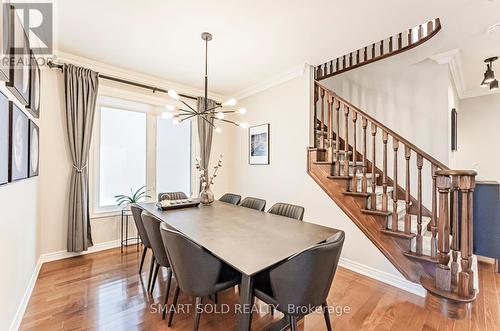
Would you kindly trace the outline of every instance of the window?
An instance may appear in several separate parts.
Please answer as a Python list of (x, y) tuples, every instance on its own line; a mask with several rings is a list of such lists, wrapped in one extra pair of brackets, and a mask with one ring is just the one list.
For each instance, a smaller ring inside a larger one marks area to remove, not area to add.
[(120, 194), (130, 195), (131, 189), (135, 191), (144, 185), (151, 198), (155, 199), (157, 192), (182, 191), (189, 195), (191, 194), (191, 122), (187, 121), (175, 126), (171, 121), (163, 119), (159, 116), (166, 108), (148, 104), (101, 96), (98, 101), (91, 156), (91, 195), (92, 217), (101, 217), (108, 213), (115, 213), (121, 209), (116, 204), (114, 196)]

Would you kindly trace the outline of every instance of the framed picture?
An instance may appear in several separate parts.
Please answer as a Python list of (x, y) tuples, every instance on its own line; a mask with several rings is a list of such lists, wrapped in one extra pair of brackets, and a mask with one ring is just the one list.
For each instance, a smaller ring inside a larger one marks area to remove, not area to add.
[(33, 177), (38, 176), (39, 170), (39, 128), (34, 122), (30, 120), (29, 123), (29, 174), (28, 172), (29, 177)]
[(12, 30), (11, 34), (12, 38), (10, 46), (10, 50), (12, 59), (11, 60), (9, 80), (6, 83), (7, 88), (11, 91), (22, 104), (26, 106), (29, 104), (30, 90), (30, 51), (28, 38), (23, 28), (23, 26), (16, 12), (11, 8), (10, 12), (11, 26)]
[(8, 182), (9, 168), (9, 151), (10, 153), (9, 144), (10, 131), (9, 114), (9, 103), (8, 99), (4, 94), (0, 92), (0, 185), (6, 184)]
[(269, 160), (270, 138), (269, 134), (270, 128), (270, 124), (262, 124), (264, 125), (254, 126), (249, 128), (249, 164), (254, 165), (266, 165), (270, 163)]
[(9, 115), (10, 133), (9, 146), (10, 151), (9, 164), (9, 182), (27, 178), (28, 177), (29, 147), (29, 121), (27, 115), (17, 106), (11, 101), (9, 101), (10, 117)]
[(451, 114), (451, 150), (453, 151), (457, 151), (457, 113), (456, 109), (452, 109)]
[(30, 52), (31, 63), (30, 74), (30, 90), (29, 103), (26, 107), (31, 114), (36, 118), (39, 118), (40, 102), (40, 68), (32, 50)]
[(10, 58), (10, 41), (11, 33), (10, 28), (11, 24), (10, 19), (10, 4), (3, 2), (0, 5), (0, 20), (1, 18), (0, 27), (0, 80), (4, 81), (8, 81), (10, 73), (9, 61), (5, 61)]

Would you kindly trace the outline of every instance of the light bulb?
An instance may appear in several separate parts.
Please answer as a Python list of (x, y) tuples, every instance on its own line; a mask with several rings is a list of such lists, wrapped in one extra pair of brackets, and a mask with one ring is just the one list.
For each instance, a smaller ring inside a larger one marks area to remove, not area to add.
[(176, 100), (179, 100), (179, 96), (175, 90), (171, 89), (169, 90), (168, 91), (168, 95), (172, 98)]
[(245, 122), (240, 123), (238, 124), (241, 128), (245, 129), (249, 127), (249, 124)]
[(224, 119), (224, 115), (225, 116), (223, 112), (217, 112), (216, 117), (219, 119)]
[(171, 119), (174, 115), (170, 112), (162, 112), (161, 114), (161, 118), (164, 119)]
[(221, 105), (224, 106), (233, 106), (237, 104), (237, 100), (233, 98), (231, 98), (229, 99)]
[(175, 106), (170, 104), (167, 104), (166, 106), (165, 104), (165, 108), (169, 111), (173, 111), (175, 110)]
[(223, 130), (219, 127), (216, 127), (215, 131), (218, 133), (221, 133), (222, 131)]
[(495, 79), (495, 80), (490, 83), (489, 87), (490, 91), (497, 91), (499, 89), (498, 80)]
[(240, 114), (245, 114), (247, 112), (246, 108), (240, 108), (236, 111)]
[(178, 118), (174, 118), (173, 120), (173, 124), (176, 125), (177, 125), (181, 122), (180, 121)]

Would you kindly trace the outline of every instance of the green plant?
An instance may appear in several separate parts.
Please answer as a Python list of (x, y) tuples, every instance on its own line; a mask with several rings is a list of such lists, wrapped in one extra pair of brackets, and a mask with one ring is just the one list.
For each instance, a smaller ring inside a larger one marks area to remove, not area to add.
[(134, 192), (132, 188), (130, 190), (131, 194), (130, 196), (124, 195), (115, 195), (114, 197), (116, 200), (117, 205), (120, 206), (124, 204), (134, 203), (139, 202), (140, 199), (146, 198), (150, 198), (145, 188), (147, 186), (143, 186)]

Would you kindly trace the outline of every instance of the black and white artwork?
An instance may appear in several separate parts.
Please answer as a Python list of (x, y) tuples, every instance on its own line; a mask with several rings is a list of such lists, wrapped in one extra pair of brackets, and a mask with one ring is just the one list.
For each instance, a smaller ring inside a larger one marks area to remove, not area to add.
[(10, 51), (9, 47), (10, 43), (10, 25), (9, 12), (10, 4), (3, 2), (0, 5), (0, 20), (1, 18), (0, 27), (0, 80), (4, 81), (8, 81), (10, 73), (9, 72), (10, 69), (8, 60), (10, 56)]
[(10, 182), (27, 178), (28, 176), (29, 148), (29, 121), (27, 116), (21, 111), (22, 110), (11, 101), (9, 102), (10, 114), (10, 137), (9, 180)]
[(11, 55), (9, 80), (6, 84), (7, 88), (11, 91), (22, 104), (26, 106), (29, 105), (30, 91), (31, 86), (30, 85), (30, 51), (28, 38), (24, 30), (20, 19), (14, 10), (11, 10), (10, 14), (11, 22), (12, 20), (11, 26), (13, 33), (13, 37), (10, 46)]
[(249, 163), (252, 165), (262, 165), (269, 164), (269, 124), (258, 125), (260, 126), (249, 127)]
[(29, 177), (33, 177), (38, 176), (39, 170), (39, 128), (34, 122), (30, 120), (29, 123)]
[(26, 107), (29, 111), (35, 118), (39, 118), (40, 104), (40, 68), (37, 62), (37, 60), (32, 50), (30, 55), (31, 59), (30, 78), (30, 92), (29, 103)]
[(9, 165), (9, 139), (10, 135), (9, 114), (9, 103), (8, 99), (4, 94), (0, 92), (0, 185), (8, 183)]

